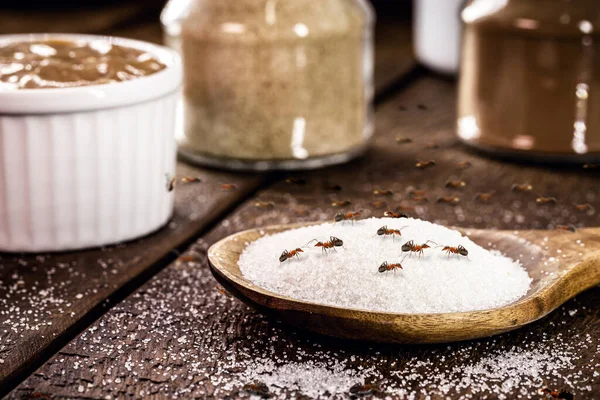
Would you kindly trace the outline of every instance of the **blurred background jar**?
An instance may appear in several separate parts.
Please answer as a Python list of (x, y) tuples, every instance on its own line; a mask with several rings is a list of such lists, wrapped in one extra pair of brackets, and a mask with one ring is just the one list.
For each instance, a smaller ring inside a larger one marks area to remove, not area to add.
[(458, 73), (462, 24), (460, 17), (460, 12), (466, 0), (414, 0), (413, 32), (415, 56), (420, 63), (435, 71), (443, 74), (452, 75)]
[(184, 136), (180, 141), (180, 153), (187, 159), (201, 164), (234, 169), (295, 169), (314, 168), (347, 161), (363, 152), (373, 131), (372, 111), (373, 87), (373, 42), (374, 14), (369, 3), (363, 0), (171, 0), (163, 11), (162, 20), (167, 43), (182, 53), (184, 67)]
[(600, 8), (597, 0), (550, 1), (529, 0), (470, 0), (461, 14), (465, 28), (459, 90), (458, 134), (461, 139), (476, 147), (497, 152), (548, 161), (577, 161), (596, 160), (600, 158), (600, 58), (598, 51), (600, 24)]

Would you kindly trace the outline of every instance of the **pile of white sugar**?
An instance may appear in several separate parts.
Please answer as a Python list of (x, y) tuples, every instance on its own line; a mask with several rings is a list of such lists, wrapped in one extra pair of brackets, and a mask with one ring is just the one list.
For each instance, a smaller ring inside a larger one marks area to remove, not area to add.
[[(286, 231), (278, 234), (265, 236), (248, 245), (238, 261), (243, 275), (260, 287), (293, 298), (333, 306), (374, 311), (405, 313), (428, 313), (457, 312), (497, 308), (515, 301), (527, 293), (532, 280), (517, 261), (480, 247), (458, 232), (439, 225), (416, 219), (373, 218), (353, 222), (328, 223)], [(468, 258), (455, 255), (448, 256), (438, 247), (430, 243), (432, 247), (424, 250), (424, 256), (420, 257), (413, 253), (410, 257), (400, 249), (409, 239), (420, 245), (430, 240), (442, 246), (464, 246), (468, 252)], [(314, 242), (307, 246), (312, 239), (327, 241), (332, 236), (342, 239), (345, 245), (324, 253)], [(304, 252), (290, 261), (278, 262), (283, 251), (301, 248)], [(377, 269), (384, 261), (402, 264), (403, 269), (381, 273)], [(387, 225), (387, 229), (401, 229), (402, 237), (377, 236), (378, 229)]]

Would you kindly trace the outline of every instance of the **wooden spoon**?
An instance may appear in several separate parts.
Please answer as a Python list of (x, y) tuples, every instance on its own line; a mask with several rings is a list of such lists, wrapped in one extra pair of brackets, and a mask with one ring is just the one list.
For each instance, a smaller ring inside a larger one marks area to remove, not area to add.
[(523, 298), (504, 307), (480, 311), (427, 314), (400, 314), (334, 307), (291, 298), (274, 293), (257, 286), (243, 276), (238, 266), (239, 257), (248, 243), (265, 235), (312, 224), (295, 224), (274, 226), (244, 231), (225, 238), (212, 246), (207, 254), (214, 277), (226, 288), (239, 299), (264, 312), (274, 313), (276, 317), (294, 326), (334, 337), (390, 343), (435, 343), (459, 341), (489, 336), (516, 329), (543, 317), (577, 294), (600, 283), (600, 228), (581, 229), (575, 233), (561, 230), (549, 231), (498, 231), (455, 228), (484, 248), (498, 250), (510, 257), (521, 262), (533, 279), (531, 288)]

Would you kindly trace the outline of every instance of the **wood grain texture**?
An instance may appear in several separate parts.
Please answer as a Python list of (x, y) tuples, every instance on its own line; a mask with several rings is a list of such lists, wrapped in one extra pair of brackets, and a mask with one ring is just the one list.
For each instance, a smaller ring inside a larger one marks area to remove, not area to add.
[[(0, 394), (16, 384), (19, 377), (39, 360), (47, 357), (63, 345), (66, 339), (81, 330), (123, 294), (133, 289), (139, 282), (163, 267), (165, 260), (174, 257), (177, 249), (219, 218), (221, 214), (245, 197), (263, 182), (271, 178), (269, 174), (251, 175), (221, 173), (178, 164), (178, 176), (199, 176), (204, 182), (197, 185), (180, 186), (177, 190), (175, 216), (167, 228), (142, 240), (104, 249), (62, 254), (19, 257), (2, 255), (0, 259)], [(126, 3), (114, 8), (67, 12), (58, 19), (53, 18), (52, 14), (44, 13), (46, 19), (37, 19), (34, 14), (32, 20), (19, 28), (25, 31), (64, 31), (65, 24), (78, 20), (69, 30), (73, 31), (111, 34), (155, 42), (162, 41), (161, 29), (157, 17), (160, 2), (154, 2), (144, 9), (141, 3)], [(401, 23), (382, 30), (387, 36), (377, 40), (378, 46), (384, 46), (386, 56), (376, 61), (376, 85), (381, 90), (412, 68), (414, 61), (410, 52), (410, 35), (387, 35), (391, 32), (409, 32)], [(237, 190), (230, 192), (220, 191), (220, 183), (236, 183)], [(4, 33), (21, 32), (8, 24)], [(2, 14), (10, 19), (22, 12)]]
[(158, 44), (163, 44), (163, 34), (161, 24), (155, 19), (134, 24), (122, 28), (110, 30), (110, 34), (116, 36), (147, 41)]
[(142, 2), (138, 1), (122, 1), (115, 4), (103, 7), (89, 8), (73, 7), (65, 9), (34, 11), (29, 7), (23, 10), (9, 9), (0, 9), (0, 34), (43, 32), (60, 33), (105, 33), (123, 26), (131, 25), (132, 21), (156, 18), (164, 4), (164, 0), (147, 0)]
[(405, 76), (416, 64), (413, 54), (412, 39), (412, 31), (410, 21), (395, 20), (388, 17), (378, 16), (379, 20), (376, 26), (376, 33), (375, 38), (376, 42), (375, 63), (376, 67), (375, 72), (375, 86), (376, 92), (381, 92), (393, 84), (399, 79)]
[[(259, 365), (286, 365), (296, 360), (300, 366), (339, 362), (352, 372), (370, 370), (369, 379), (380, 383), (384, 392), (395, 386), (396, 399), (413, 393), (415, 399), (444, 399), (470, 395), (475, 399), (498, 398), (534, 397), (539, 385), (573, 391), (580, 398), (600, 397), (600, 378), (594, 373), (600, 364), (600, 287), (592, 288), (532, 325), (497, 337), (447, 345), (389, 346), (351, 342), (305, 333), (252, 310), (216, 290), (206, 262), (207, 245), (240, 230), (273, 224), (330, 219), (337, 211), (363, 208), (366, 215), (380, 215), (389, 208), (450, 226), (508, 229), (553, 229), (556, 225), (597, 226), (600, 202), (597, 170), (510, 163), (473, 153), (458, 143), (453, 135), (455, 90), (453, 82), (425, 76), (380, 107), (377, 113), (377, 135), (367, 156), (348, 165), (298, 175), (267, 188), (238, 209), (189, 250), (188, 256), (170, 266), (105, 315), (10, 394), (9, 398), (50, 394), (63, 398), (119, 398), (130, 396), (220, 398), (243, 396), (242, 387)], [(530, 182), (534, 188), (528, 193), (512, 192), (512, 184)], [(459, 195), (458, 205), (437, 204), (438, 196)], [(424, 190), (429, 202), (416, 201), (407, 193), (412, 189)], [(465, 180), (466, 186), (459, 191), (444, 187), (448, 180)], [(540, 195), (556, 197), (558, 203), (541, 206), (534, 200)], [(436, 160), (436, 166), (423, 170), (415, 167), (416, 160)], [(488, 203), (474, 199), (477, 193), (492, 193)], [(505, 365), (511, 360), (526, 371), (523, 375)], [(351, 201), (349, 207), (332, 207), (332, 201)], [(375, 196), (374, 189), (391, 190), (390, 196)], [(467, 161), (473, 164), (470, 169), (460, 169), (455, 163)], [(410, 137), (411, 143), (397, 144), (396, 136)], [(256, 207), (258, 202), (273, 202), (273, 208)], [(574, 204), (589, 203), (585, 211), (578, 211)], [(299, 395), (293, 388), (283, 388), (284, 393)], [(501, 367), (502, 375), (484, 372)], [(569, 232), (561, 232), (569, 244)]]
[[(179, 248), (213, 222), (256, 188), (262, 181), (260, 177), (199, 170), (180, 163), (177, 170), (178, 176), (199, 177), (203, 182), (177, 185), (176, 190), (174, 216), (165, 228), (144, 238), (115, 246), (68, 253), (25, 255), (14, 255), (4, 254), (0, 256), (0, 360), (0, 389), (9, 384), (20, 372), (52, 346), (60, 345), (62, 335), (67, 334), (79, 324), (89, 324), (90, 312), (97, 314), (104, 307), (112, 305), (112, 296), (130, 282), (144, 272), (150, 273), (176, 257)], [(236, 189), (226, 191), (219, 188), (222, 183), (235, 183)]]

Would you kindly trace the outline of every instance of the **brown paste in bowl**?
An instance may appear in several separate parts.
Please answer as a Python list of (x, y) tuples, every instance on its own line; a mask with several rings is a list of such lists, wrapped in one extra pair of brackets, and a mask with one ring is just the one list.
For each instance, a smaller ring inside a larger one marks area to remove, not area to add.
[(15, 89), (32, 89), (73, 87), (95, 85), (126, 81), (153, 74), (165, 68), (163, 64), (150, 54), (141, 50), (113, 44), (106, 40), (84, 41), (50, 40), (12, 42), (5, 44), (0, 44), (0, 90)]

